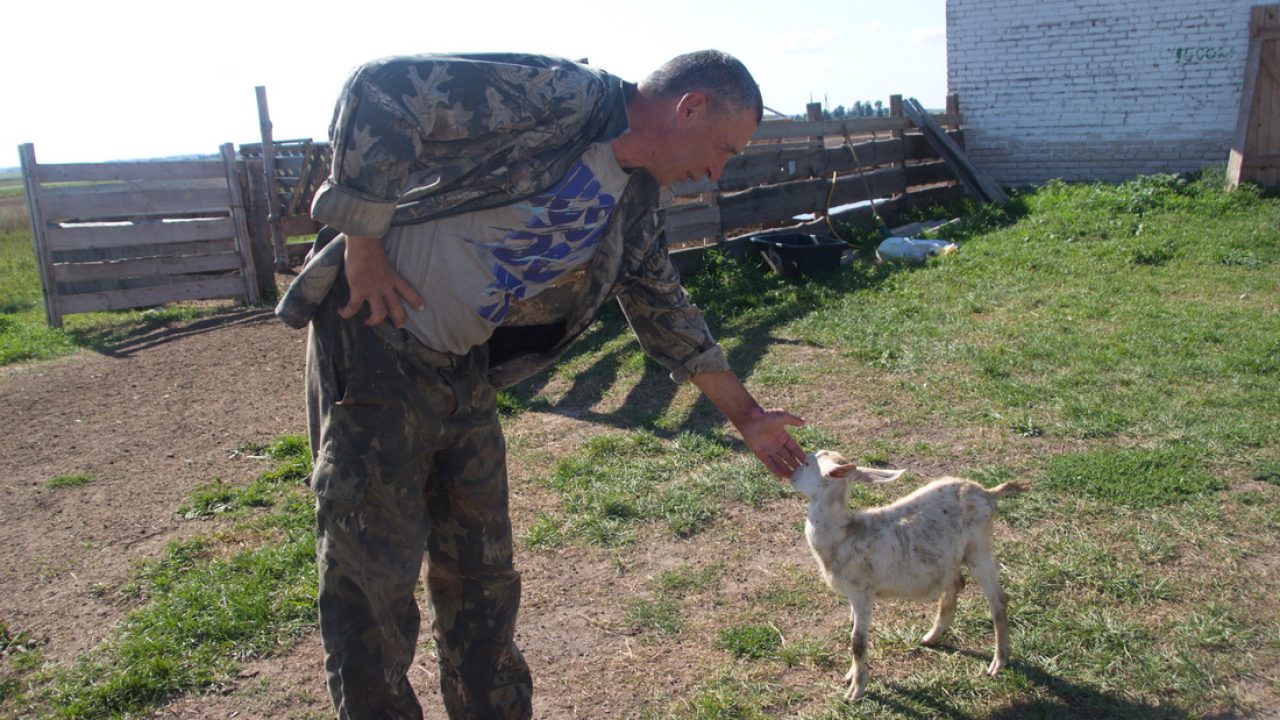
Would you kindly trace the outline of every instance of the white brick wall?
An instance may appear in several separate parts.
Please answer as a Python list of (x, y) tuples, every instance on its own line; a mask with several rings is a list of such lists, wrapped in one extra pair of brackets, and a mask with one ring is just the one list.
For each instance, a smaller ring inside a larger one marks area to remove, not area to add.
[(1153, 172), (1178, 172), (1226, 162), (1236, 122), (1247, 49), (1250, 8), (1265, 0), (1163, 0), (1157, 4), (1128, 0), (947, 0), (948, 91), (959, 94), (969, 158), (998, 182), (1008, 185), (1040, 183), (1051, 178), (1118, 181)]

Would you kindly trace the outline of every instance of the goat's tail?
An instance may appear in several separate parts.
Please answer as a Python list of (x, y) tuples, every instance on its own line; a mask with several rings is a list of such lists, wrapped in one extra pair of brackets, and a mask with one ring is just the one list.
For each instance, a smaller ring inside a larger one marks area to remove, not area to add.
[(996, 497), (1002, 497), (1029, 490), (1031, 484), (1021, 481), (1009, 481), (988, 489), (988, 493)]

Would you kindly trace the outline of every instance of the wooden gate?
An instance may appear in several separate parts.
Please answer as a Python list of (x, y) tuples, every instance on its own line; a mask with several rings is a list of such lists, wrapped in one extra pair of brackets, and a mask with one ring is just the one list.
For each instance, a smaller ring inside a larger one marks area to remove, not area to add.
[(1280, 4), (1252, 7), (1244, 81), (1236, 131), (1228, 164), (1228, 185), (1233, 187), (1244, 181), (1272, 187), (1280, 186)]
[(33, 144), (24, 144), (20, 149), (30, 217), (49, 326), (61, 327), (63, 315), (81, 312), (151, 306), (173, 301), (236, 297), (253, 304), (260, 300), (249, 242), (233, 145), (222, 145), (220, 160), (128, 162), (83, 164), (37, 164)]

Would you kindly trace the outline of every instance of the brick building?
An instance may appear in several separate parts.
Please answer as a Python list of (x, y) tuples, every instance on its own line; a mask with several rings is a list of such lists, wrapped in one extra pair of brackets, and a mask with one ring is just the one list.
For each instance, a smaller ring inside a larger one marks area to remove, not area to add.
[(966, 122), (966, 144), (970, 158), (997, 181), (1005, 185), (1036, 184), (1052, 178), (1117, 181), (1148, 173), (1185, 171), (1226, 162), (1235, 130), (1247, 53), (1250, 10), (1259, 0), (1165, 0), (1155, 4), (1116, 0), (947, 0), (948, 91), (958, 94)]

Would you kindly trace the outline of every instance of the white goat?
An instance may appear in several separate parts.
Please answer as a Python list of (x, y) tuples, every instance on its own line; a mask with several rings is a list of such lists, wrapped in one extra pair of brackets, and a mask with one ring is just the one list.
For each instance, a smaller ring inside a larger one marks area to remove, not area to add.
[(1007, 664), (1011, 652), (1006, 612), (1007, 596), (1000, 588), (990, 543), (997, 498), (1028, 488), (1021, 482), (1008, 482), (989, 490), (974, 482), (950, 477), (940, 478), (889, 505), (864, 511), (848, 511), (851, 481), (874, 483), (893, 481), (904, 472), (855, 467), (835, 452), (820, 450), (808, 455), (806, 464), (793, 473), (791, 485), (808, 499), (805, 535), (827, 585), (848, 598), (851, 607), (853, 661), (845, 680), (850, 685), (845, 698), (856, 701), (864, 695), (868, 678), (866, 651), (874, 598), (879, 595), (917, 600), (939, 599), (933, 628), (921, 639), (924, 645), (936, 645), (953, 620), (957, 596), (964, 585), (960, 566), (967, 566), (986, 594), (995, 630), (995, 655), (985, 673), (993, 675)]

